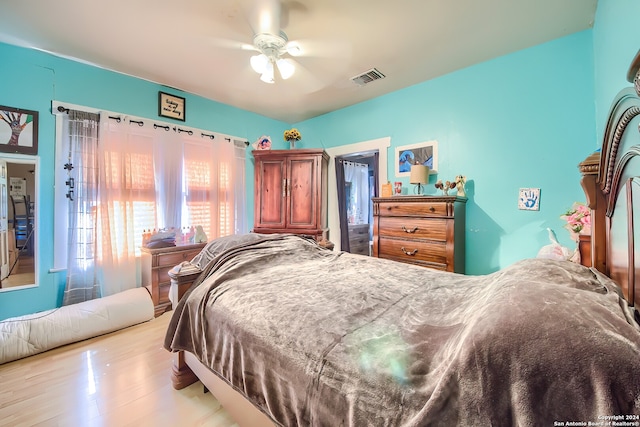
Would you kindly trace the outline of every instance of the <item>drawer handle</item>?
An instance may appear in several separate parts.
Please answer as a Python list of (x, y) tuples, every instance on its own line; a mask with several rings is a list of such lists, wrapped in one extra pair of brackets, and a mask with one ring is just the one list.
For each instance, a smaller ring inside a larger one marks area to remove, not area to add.
[(418, 249), (414, 249), (414, 250), (410, 252), (408, 251), (403, 247), (401, 247), (402, 252), (406, 255), (410, 256), (414, 256), (418, 251)]
[(429, 208), (429, 211), (433, 213), (434, 212), (437, 210), (432, 206)]
[(404, 226), (401, 227), (404, 232), (409, 233), (415, 233), (418, 229), (418, 227), (414, 227), (414, 228), (410, 230), (408, 229)]

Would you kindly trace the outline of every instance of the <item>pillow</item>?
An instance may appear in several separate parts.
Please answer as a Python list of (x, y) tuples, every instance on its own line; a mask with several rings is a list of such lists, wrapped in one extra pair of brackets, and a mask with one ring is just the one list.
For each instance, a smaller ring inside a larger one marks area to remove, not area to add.
[(255, 233), (249, 233), (245, 234), (241, 234), (226, 236), (215, 239), (210, 242), (202, 249), (200, 253), (191, 260), (191, 264), (195, 265), (202, 270), (206, 267), (208, 263), (220, 254), (228, 249), (248, 243), (256, 241), (263, 237), (262, 235)]

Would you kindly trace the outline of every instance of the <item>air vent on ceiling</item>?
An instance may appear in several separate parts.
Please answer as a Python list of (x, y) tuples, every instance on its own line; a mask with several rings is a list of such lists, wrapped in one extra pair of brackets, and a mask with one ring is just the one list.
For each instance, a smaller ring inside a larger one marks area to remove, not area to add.
[(375, 68), (369, 70), (362, 74), (352, 77), (351, 79), (356, 85), (363, 86), (376, 80), (385, 78), (385, 75)]

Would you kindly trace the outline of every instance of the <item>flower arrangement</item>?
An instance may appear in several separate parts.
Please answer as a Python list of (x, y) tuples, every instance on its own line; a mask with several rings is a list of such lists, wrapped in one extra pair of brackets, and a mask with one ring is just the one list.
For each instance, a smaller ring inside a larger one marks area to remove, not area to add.
[(443, 184), (442, 180), (438, 180), (434, 185), (436, 188), (442, 190), (443, 194), (444, 195), (448, 195), (448, 190), (456, 188), (456, 182), (451, 182), (447, 180), (444, 184)]
[(293, 129), (287, 130), (284, 133), (284, 140), (289, 142), (294, 141), (298, 141), (301, 139), (301, 135), (299, 131), (295, 128), (291, 128)]
[(589, 207), (581, 203), (576, 203), (561, 216), (561, 219), (565, 220), (566, 222), (565, 228), (570, 232), (573, 239), (577, 240), (577, 234), (589, 234), (591, 231), (591, 211)]

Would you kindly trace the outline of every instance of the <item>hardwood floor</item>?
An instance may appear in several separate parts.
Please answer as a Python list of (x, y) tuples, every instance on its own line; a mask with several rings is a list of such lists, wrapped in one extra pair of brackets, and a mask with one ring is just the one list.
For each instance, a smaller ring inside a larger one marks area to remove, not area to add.
[(211, 394), (203, 392), (203, 386), (198, 382), (182, 390), (173, 390), (170, 377), (172, 355), (161, 346), (171, 316), (170, 312), (148, 322), (88, 340), (55, 349), (23, 359), (0, 365), (0, 426), (119, 426), (213, 426), (218, 427), (237, 426)]

